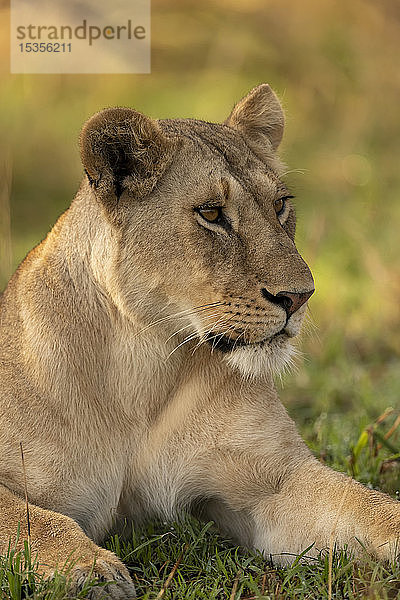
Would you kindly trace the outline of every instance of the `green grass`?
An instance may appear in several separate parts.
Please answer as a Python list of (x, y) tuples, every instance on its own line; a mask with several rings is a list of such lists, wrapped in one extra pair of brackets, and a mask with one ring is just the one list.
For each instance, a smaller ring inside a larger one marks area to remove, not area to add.
[[(327, 594), (328, 564), (327, 554), (309, 565), (302, 565), (298, 559), (289, 568), (274, 568), (262, 555), (246, 552), (220, 537), (211, 523), (201, 524), (192, 519), (168, 528), (160, 524), (149, 528), (138, 536), (134, 534), (133, 542), (120, 547), (118, 538), (111, 540), (109, 547), (117, 552), (123, 559), (127, 556), (127, 561), (136, 583), (139, 597), (145, 599), (155, 599), (163, 588), (175, 566), (179, 562), (176, 572), (165, 592), (164, 598), (175, 599), (213, 599), (288, 598), (324, 598)], [(393, 567), (378, 565), (366, 559), (361, 566), (343, 552), (334, 555), (334, 562), (332, 591), (335, 598), (358, 598), (361, 591), (377, 589), (384, 580), (387, 596), (381, 593), (380, 598), (393, 597), (394, 592), (400, 592), (400, 570)]]
[[(192, 519), (187, 519), (182, 522), (171, 525), (153, 523), (145, 529), (133, 532), (130, 541), (122, 542), (116, 535), (107, 542), (107, 547), (117, 553), (127, 565), (135, 582), (138, 596), (143, 600), (155, 600), (164, 589), (163, 597), (170, 600), (214, 600), (249, 600), (274, 598), (313, 599), (318, 600), (328, 597), (328, 582), (329, 562), (327, 553), (306, 566), (296, 559), (291, 567), (277, 569), (259, 554), (247, 552), (222, 539), (211, 523), (202, 524)], [(332, 597), (337, 599), (386, 598), (395, 599), (400, 593), (400, 567), (376, 563), (367, 557), (356, 562), (343, 551), (334, 553), (332, 575)], [(53, 581), (44, 581), (35, 575), (36, 566), (32, 565), (27, 547), (23, 554), (10, 553), (0, 564), (0, 589), (3, 598), (18, 600), (24, 598), (56, 600), (67, 597), (66, 579), (58, 574)], [(94, 584), (89, 582), (85, 590), (77, 598), (84, 598)]]

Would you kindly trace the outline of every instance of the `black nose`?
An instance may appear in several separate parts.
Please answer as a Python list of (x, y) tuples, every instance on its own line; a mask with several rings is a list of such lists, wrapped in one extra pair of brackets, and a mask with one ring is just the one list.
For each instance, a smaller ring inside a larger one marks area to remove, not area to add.
[(299, 293), (295, 292), (281, 291), (274, 295), (264, 288), (261, 291), (264, 298), (265, 298), (272, 303), (280, 305), (286, 311), (288, 318), (299, 309), (311, 296), (315, 290), (313, 289), (309, 291)]

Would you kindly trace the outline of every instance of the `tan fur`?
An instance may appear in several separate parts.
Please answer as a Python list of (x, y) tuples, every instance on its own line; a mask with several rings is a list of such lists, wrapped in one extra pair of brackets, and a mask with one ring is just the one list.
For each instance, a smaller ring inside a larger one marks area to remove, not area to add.
[[(2, 295), (0, 309), (0, 483), (0, 551), (4, 553), (20, 522), (26, 534), (23, 476), (19, 443), (23, 443), (31, 508), (33, 549), (37, 551), (42, 569), (48, 576), (72, 554), (78, 558), (74, 576), (77, 587), (90, 570), (91, 561), (97, 556), (95, 574), (118, 581), (107, 589), (113, 599), (133, 596), (133, 586), (123, 565), (110, 553), (97, 547), (115, 520), (175, 516), (180, 509), (198, 510), (243, 544), (259, 548), (279, 562), (286, 562), (314, 543), (308, 554), (315, 556), (333, 539), (360, 553), (360, 542), (378, 557), (391, 558), (400, 534), (400, 504), (320, 464), (310, 453), (278, 399), (271, 373), (284, 367), (291, 355), (290, 339), (299, 332), (306, 303), (288, 317), (278, 292), (309, 295), (313, 289), (312, 275), (294, 245), (295, 216), (289, 199), (282, 215), (275, 214), (274, 201), (289, 194), (279, 176), (280, 163), (274, 153), (283, 133), (283, 114), (275, 94), (263, 84), (242, 100), (222, 126), (193, 120), (154, 121), (130, 109), (108, 109), (88, 120), (81, 135), (82, 161), (87, 174), (74, 201), (44, 241), (24, 261)], [(223, 207), (223, 223), (207, 223), (198, 210), (209, 203)]]

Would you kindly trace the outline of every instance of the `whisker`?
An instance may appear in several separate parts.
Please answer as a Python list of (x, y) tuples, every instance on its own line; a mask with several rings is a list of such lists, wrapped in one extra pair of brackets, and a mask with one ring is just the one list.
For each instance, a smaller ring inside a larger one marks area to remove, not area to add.
[(192, 354), (192, 356), (197, 349), (197, 348), (210, 339), (212, 339), (212, 337), (210, 338), (209, 336), (213, 329), (222, 322), (224, 324), (228, 323), (233, 317), (233, 315), (225, 319), (222, 317), (217, 321), (213, 323), (211, 327), (208, 328), (203, 334), (200, 338), (198, 343), (194, 349)]
[[(217, 334), (208, 339), (209, 342), (209, 340), (214, 338), (214, 340), (212, 344), (212, 347), (211, 352), (213, 353), (216, 344), (227, 334), (229, 330), (235, 329), (235, 325), (232, 325), (229, 327), (224, 331), (220, 334)], [(228, 336), (229, 338), (231, 337), (229, 336)]]
[[(175, 336), (185, 329), (189, 327), (193, 327), (193, 323), (189, 323), (176, 331), (168, 337), (165, 341), (165, 343), (166, 343)], [(211, 318), (219, 315), (217, 314), (219, 313), (215, 313), (211, 315), (207, 315), (207, 318)]]
[(246, 325), (245, 329), (243, 330), (241, 334), (238, 335), (234, 342), (234, 344), (232, 350), (232, 351), (235, 350), (236, 347), (239, 339), (243, 336), (244, 338), (245, 333), (249, 326), (250, 325)]
[[(232, 317), (226, 319), (226, 315), (222, 315), (218, 320), (214, 321), (205, 333), (201, 337), (192, 354), (192, 356), (194, 352), (206, 339), (207, 335), (211, 332), (214, 327), (222, 321), (229, 321)], [(194, 332), (196, 333), (190, 334), (171, 351), (166, 358), (166, 360), (171, 357), (173, 353), (186, 343), (187, 343), (199, 336), (198, 332)], [(191, 325), (190, 324), (184, 327), (179, 330), (170, 336), (167, 341), (175, 335), (184, 329)], [(214, 316), (218, 316), (218, 313), (212, 315), (207, 315), (208, 319)]]
[(285, 176), (292, 173), (298, 173), (303, 175), (310, 171), (306, 169), (290, 169), (283, 173), (282, 172), (282, 176)]
[(168, 341), (169, 341), (175, 336), (177, 335), (182, 331), (190, 327), (193, 327), (192, 323), (189, 323), (176, 331), (167, 338), (164, 342), (166, 345)]
[(215, 302), (217, 303), (212, 303), (177, 312), (171, 315), (168, 315), (150, 323), (143, 328), (139, 331), (134, 334), (134, 338), (135, 337), (146, 331), (152, 327), (163, 322), (182, 316), (187, 316), (194, 315), (203, 311), (207, 310), (211, 307), (219, 306), (223, 306), (223, 302)]
[(186, 343), (187, 343), (198, 336), (197, 332), (188, 336), (179, 344), (169, 353), (165, 360), (166, 361), (171, 357), (174, 352), (175, 352)]

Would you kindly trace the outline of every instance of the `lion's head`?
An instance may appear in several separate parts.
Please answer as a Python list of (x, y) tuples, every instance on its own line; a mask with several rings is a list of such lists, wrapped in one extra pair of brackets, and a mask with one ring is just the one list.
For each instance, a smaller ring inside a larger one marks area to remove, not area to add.
[(290, 339), (298, 333), (306, 308), (306, 303), (314, 290), (313, 276), (294, 245), (295, 215), (290, 193), (280, 176), (281, 166), (275, 153), (283, 135), (284, 117), (279, 101), (269, 86), (265, 84), (257, 87), (238, 103), (222, 125), (193, 120), (153, 120), (131, 109), (121, 108), (107, 109), (93, 116), (84, 126), (81, 137), (81, 152), (93, 199), (101, 205), (118, 238), (114, 283), (127, 313), (133, 315), (141, 310), (149, 321), (164, 323), (172, 319), (180, 341), (192, 340), (208, 342), (210, 347), (225, 353), (227, 360), (248, 375), (282, 367), (291, 357)]

